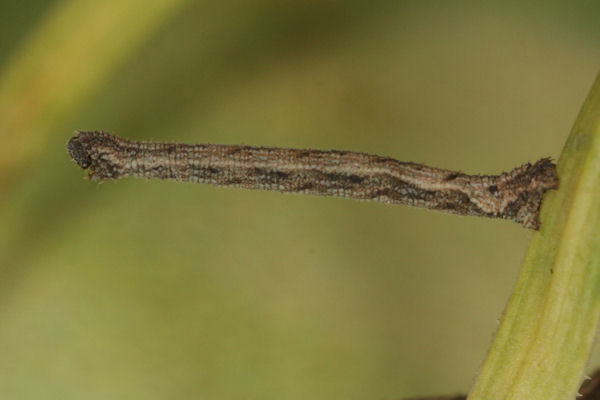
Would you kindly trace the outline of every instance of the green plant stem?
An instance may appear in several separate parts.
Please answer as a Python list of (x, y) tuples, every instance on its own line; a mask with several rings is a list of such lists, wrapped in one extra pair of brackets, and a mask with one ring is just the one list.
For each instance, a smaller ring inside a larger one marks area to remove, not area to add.
[(600, 310), (600, 74), (594, 84), (569, 136), (558, 162), (559, 190), (547, 194), (541, 212), (542, 230), (534, 234), (517, 284), (505, 312), (498, 332), (476, 383), (469, 396), (468, 400), (486, 400), (503, 399), (528, 400), (575, 399), (592, 346)]

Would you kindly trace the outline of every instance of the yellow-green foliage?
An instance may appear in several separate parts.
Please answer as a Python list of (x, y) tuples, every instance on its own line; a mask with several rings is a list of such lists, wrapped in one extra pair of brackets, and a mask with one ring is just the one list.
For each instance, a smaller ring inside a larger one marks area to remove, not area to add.
[(548, 194), (542, 209), (542, 230), (534, 235), (517, 284), (482, 372), (470, 396), (469, 400), (493, 400), (497, 399), (532, 400), (573, 399), (584, 376), (584, 368), (589, 357), (600, 310), (600, 79), (599, 75), (582, 109), (562, 152), (558, 165), (560, 187), (557, 192)]

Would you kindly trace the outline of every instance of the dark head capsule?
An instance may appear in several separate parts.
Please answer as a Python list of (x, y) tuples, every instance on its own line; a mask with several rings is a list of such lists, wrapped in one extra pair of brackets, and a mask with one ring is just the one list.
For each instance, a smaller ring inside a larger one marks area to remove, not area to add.
[(87, 152), (84, 147), (80, 141), (78, 135), (69, 140), (68, 145), (68, 151), (72, 159), (83, 169), (88, 168), (91, 164), (91, 160)]

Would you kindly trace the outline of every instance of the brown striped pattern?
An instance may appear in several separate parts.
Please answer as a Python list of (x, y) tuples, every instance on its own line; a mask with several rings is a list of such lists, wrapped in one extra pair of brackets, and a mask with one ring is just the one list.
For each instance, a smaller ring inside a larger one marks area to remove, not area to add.
[(554, 164), (548, 159), (542, 159), (532, 165), (528, 163), (502, 175), (470, 175), (408, 162), (401, 162), (391, 158), (349, 151), (293, 149), (228, 145), (167, 143), (130, 141), (106, 132), (79, 132), (69, 141), (68, 149), (71, 156), (82, 169), (90, 168), (89, 178), (93, 180), (107, 180), (128, 176), (186, 181), (233, 187), (351, 198), (422, 207), (457, 214), (501, 218), (513, 220), (533, 229), (539, 229), (538, 213), (543, 194), (548, 190), (556, 188), (558, 182)]

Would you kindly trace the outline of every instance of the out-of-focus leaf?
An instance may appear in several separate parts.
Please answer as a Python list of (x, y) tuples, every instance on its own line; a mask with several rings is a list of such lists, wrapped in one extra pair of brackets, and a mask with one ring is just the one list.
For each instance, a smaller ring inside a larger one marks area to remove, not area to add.
[(185, 4), (187, 0), (164, 0), (130, 1), (109, 0), (87, 1), (70, 0), (60, 3), (42, 22), (4, 68), (0, 77), (0, 139), (3, 144), (0, 148), (0, 191), (15, 169), (35, 153), (43, 142), (43, 138), (50, 132), (53, 122), (61, 119), (65, 114), (76, 110), (76, 105), (100, 84), (153, 32), (175, 11)]

